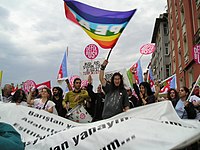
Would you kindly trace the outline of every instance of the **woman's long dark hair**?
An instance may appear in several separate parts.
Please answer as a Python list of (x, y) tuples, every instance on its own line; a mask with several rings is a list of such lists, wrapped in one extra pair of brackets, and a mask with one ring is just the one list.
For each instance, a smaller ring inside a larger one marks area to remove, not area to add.
[(63, 98), (63, 92), (62, 88), (58, 87), (53, 87), (52, 91), (55, 89), (57, 89), (59, 94), (59, 98)]
[(172, 100), (170, 96), (171, 91), (174, 91), (175, 93), (175, 99), (178, 100), (179, 98), (178, 92), (173, 88), (170, 88), (167, 93), (167, 98), (170, 100)]
[(145, 92), (145, 95), (150, 96), (154, 94), (154, 92), (152, 92), (150, 85), (148, 82), (142, 82), (139, 84), (139, 88), (140, 86), (144, 86), (146, 94)]
[[(115, 72), (111, 78), (111, 84), (110, 82), (112, 90), (113, 91), (116, 89), (121, 89), (119, 90), (126, 89), (124, 87), (123, 76), (118, 72), (116, 72), (116, 74)], [(119, 87), (115, 86), (114, 82), (114, 78), (115, 76), (119, 76), (121, 81), (120, 82), (120, 83)]]
[[(14, 103), (18, 102), (19, 103), (23, 101), (26, 101), (27, 99), (25, 92), (21, 89), (17, 89), (19, 90), (16, 90), (12, 97), (12, 100)], [(21, 93), (22, 91), (22, 95), (21, 97)]]

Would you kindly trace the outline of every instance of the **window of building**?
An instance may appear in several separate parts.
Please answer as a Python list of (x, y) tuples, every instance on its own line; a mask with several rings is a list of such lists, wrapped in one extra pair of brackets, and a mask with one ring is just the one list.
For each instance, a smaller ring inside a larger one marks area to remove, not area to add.
[(170, 76), (170, 65), (166, 65), (166, 78)]
[(200, 0), (196, 0), (196, 3), (197, 9), (200, 5)]
[(167, 23), (164, 23), (163, 25), (164, 35), (168, 35), (168, 27)]
[(184, 10), (183, 4), (181, 7), (181, 24), (183, 24), (185, 19)]
[(185, 64), (189, 61), (189, 57), (188, 46), (187, 37), (185, 33), (184, 35), (184, 56)]
[(200, 15), (198, 18), (198, 28), (200, 28)]
[(187, 87), (192, 88), (192, 83), (194, 82), (193, 73), (193, 68), (189, 69), (188, 75), (189, 79), (189, 86)]
[(177, 23), (177, 39), (180, 39), (180, 34), (179, 25)]
[(178, 65), (180, 68), (181, 64), (181, 48), (179, 46), (178, 57)]
[(176, 63), (175, 58), (172, 65), (173, 65), (173, 73), (176, 72)]
[(165, 55), (169, 55), (168, 44), (169, 43), (165, 43)]
[(185, 86), (185, 82), (183, 81), (186, 81), (182, 79), (184, 78), (180, 78), (179, 82), (180, 80), (179, 84), (180, 82), (180, 87), (181, 87)]

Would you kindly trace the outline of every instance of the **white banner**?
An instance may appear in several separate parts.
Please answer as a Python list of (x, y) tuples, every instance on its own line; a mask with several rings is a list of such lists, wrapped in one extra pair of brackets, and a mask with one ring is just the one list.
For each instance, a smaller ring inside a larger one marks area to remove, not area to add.
[(84, 124), (79, 124), (41, 110), (31, 108), (24, 106), (16, 106), (15, 104), (7, 103), (0, 103), (0, 121), (11, 124), (21, 135), (26, 144), (25, 150), (68, 150), (66, 149), (81, 150), (85, 149), (90, 150), (98, 149), (101, 150), (112, 150), (119, 149), (117, 150), (142, 149), (177, 149), (183, 147), (192, 143), (200, 138), (200, 123), (196, 120), (181, 120), (177, 115), (172, 105), (169, 101), (164, 101), (135, 108), (108, 119), (92, 123)]

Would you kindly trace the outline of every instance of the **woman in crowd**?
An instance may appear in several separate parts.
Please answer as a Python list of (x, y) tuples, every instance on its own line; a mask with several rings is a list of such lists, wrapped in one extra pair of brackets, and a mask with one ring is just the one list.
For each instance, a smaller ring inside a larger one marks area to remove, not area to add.
[(194, 106), (191, 102), (187, 101), (187, 99), (189, 95), (189, 89), (186, 87), (181, 87), (179, 91), (179, 95), (180, 99), (178, 101), (175, 107), (175, 109), (178, 115), (181, 119), (195, 119), (196, 115), (196, 109), (195, 111)]
[(27, 101), (28, 104), (33, 105), (34, 108), (38, 109), (42, 109), (51, 113), (56, 112), (55, 108), (55, 104), (52, 100), (51, 102), (52, 93), (51, 95), (51, 90), (49, 88), (45, 87), (41, 90), (41, 98), (33, 99), (31, 99), (31, 96), (33, 91), (31, 90), (29, 93)]
[(171, 101), (173, 106), (175, 107), (179, 99), (179, 97), (178, 93), (175, 89), (171, 88), (170, 88), (167, 93), (167, 99)]
[(27, 106), (27, 101), (26, 103), (27, 99), (25, 92), (21, 89), (17, 89), (19, 90), (16, 90), (12, 97), (12, 102), (17, 104), (18, 105), (22, 105)]
[(156, 100), (157, 100), (160, 89), (160, 86), (157, 82), (155, 85), (155, 93), (153, 92), (152, 91), (149, 83), (147, 82), (141, 82), (139, 85), (139, 89), (136, 83), (135, 74), (133, 70), (132, 74), (133, 72), (133, 87), (139, 99), (138, 104), (138, 106), (144, 105), (156, 102)]

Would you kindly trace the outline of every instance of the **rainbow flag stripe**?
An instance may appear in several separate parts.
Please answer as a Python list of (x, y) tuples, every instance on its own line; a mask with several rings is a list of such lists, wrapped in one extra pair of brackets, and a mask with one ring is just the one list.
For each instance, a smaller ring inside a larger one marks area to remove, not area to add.
[(65, 2), (65, 14), (67, 18), (82, 27), (85, 32), (95, 41), (103, 48), (107, 49), (109, 48), (113, 48), (115, 45), (121, 34), (132, 17), (136, 11), (136, 9), (124, 12), (125, 11), (113, 11), (105, 10), (93, 7), (73, 0), (64, 0)]

